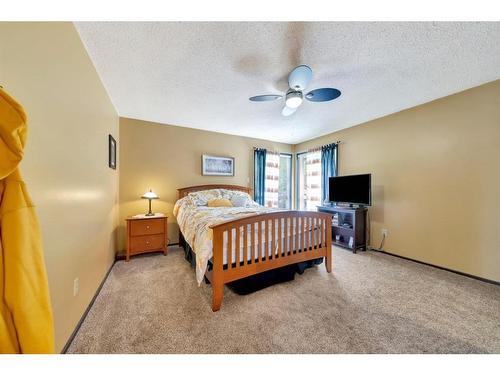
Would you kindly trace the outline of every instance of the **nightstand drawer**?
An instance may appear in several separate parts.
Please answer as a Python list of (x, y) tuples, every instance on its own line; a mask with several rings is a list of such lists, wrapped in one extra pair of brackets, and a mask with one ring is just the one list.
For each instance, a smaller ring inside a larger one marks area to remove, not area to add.
[(165, 236), (162, 234), (154, 234), (156, 235), (151, 235), (131, 237), (129, 246), (132, 253), (137, 252), (141, 252), (150, 250), (155, 249), (161, 249), (165, 247)]
[(143, 219), (139, 220), (135, 220), (131, 222), (131, 236), (138, 236), (164, 233), (165, 229), (164, 230), (165, 221), (162, 219)]

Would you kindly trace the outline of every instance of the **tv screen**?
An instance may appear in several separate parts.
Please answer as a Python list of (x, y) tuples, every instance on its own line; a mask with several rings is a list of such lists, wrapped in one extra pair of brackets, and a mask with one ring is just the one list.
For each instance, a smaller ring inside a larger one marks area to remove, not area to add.
[(365, 205), (371, 205), (371, 174), (362, 174), (360, 175), (329, 177), (329, 198), (330, 202), (339, 203), (345, 203)]

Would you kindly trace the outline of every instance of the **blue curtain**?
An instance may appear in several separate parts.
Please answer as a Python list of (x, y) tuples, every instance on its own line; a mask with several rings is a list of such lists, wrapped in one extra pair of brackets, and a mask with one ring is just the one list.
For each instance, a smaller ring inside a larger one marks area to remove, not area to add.
[(259, 204), (264, 206), (265, 186), (265, 180), (266, 158), (267, 150), (265, 149), (258, 148), (254, 150), (254, 200)]
[(333, 143), (321, 147), (321, 174), (322, 178), (321, 183), (321, 206), (328, 199), (329, 181), (329, 177), (333, 177), (337, 175), (338, 169), (338, 155), (337, 144)]

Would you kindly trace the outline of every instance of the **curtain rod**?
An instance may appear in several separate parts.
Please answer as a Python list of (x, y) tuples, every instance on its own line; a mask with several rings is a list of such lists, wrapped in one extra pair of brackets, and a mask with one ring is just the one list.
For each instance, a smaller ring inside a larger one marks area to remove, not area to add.
[(338, 145), (344, 142), (340, 141), (336, 141), (324, 145), (315, 147), (313, 148), (307, 149), (304, 151), (302, 152), (313, 152), (318, 151), (322, 149), (322, 147), (332, 144)]
[(253, 147), (254, 150), (264, 150), (268, 152), (269, 153), (280, 153), (280, 151), (275, 149), (271, 150), (265, 149), (267, 148), (259, 147)]
[[(330, 144), (334, 144), (338, 146), (339, 144), (343, 143), (343, 142), (339, 140), (339, 141), (332, 142), (324, 145), (315, 147), (313, 148), (307, 149), (304, 151), (302, 152), (312, 152), (321, 150), (321, 148)], [(279, 153), (279, 151), (273, 150), (267, 150), (266, 148), (260, 147), (253, 147), (254, 150), (265, 150), (271, 153)]]

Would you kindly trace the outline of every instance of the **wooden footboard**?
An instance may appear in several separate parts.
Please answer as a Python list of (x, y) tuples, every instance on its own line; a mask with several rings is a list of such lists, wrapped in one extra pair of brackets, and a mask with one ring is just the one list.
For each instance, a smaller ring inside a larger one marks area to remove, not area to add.
[(325, 213), (301, 211), (282, 211), (251, 216), (222, 223), (211, 227), (213, 231), (213, 268), (206, 275), (211, 282), (213, 292), (212, 311), (219, 311), (222, 301), (224, 284), (242, 278), (269, 270), (300, 262), (324, 257), (327, 272), (331, 272), (332, 260), (331, 251), (331, 216)]

